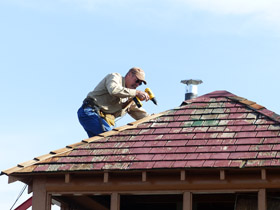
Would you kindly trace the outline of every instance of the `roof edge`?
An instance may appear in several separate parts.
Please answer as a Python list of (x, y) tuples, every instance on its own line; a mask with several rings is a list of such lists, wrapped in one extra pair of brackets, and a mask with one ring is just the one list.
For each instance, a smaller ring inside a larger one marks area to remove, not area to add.
[(167, 111), (165, 111), (160, 113), (154, 114), (152, 114), (142, 119), (132, 122), (120, 127), (114, 128), (110, 131), (105, 132), (93, 137), (86, 139), (85, 139), (80, 142), (68, 145), (66, 147), (59, 149), (51, 151), (47, 154), (40, 156), (36, 157), (31, 160), (21, 163), (14, 167), (1, 171), (0, 176), (2, 175), (6, 175), (8, 176), (16, 172), (20, 172), (21, 170), (28, 171), (27, 168), (32, 166), (43, 161), (46, 161), (47, 159), (55, 157), (55, 156), (64, 154), (71, 151), (77, 147), (84, 145), (103, 138), (106, 137), (114, 135), (120, 132), (121, 131), (137, 127), (139, 124), (143, 123), (160, 116), (164, 115)]

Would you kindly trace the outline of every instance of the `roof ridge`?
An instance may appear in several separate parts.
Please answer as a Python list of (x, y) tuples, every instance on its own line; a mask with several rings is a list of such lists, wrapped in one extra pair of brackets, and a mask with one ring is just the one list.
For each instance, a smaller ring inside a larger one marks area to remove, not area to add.
[(256, 102), (248, 100), (248, 99), (237, 96), (229, 96), (225, 98), (227, 98), (231, 100), (233, 100), (240, 103), (244, 105), (250, 109), (259, 113), (260, 114), (264, 115), (271, 120), (276, 121), (274, 122), (280, 123), (280, 116), (274, 112), (270, 110), (269, 110), (265, 107), (256, 103)]
[(146, 117), (127, 124), (126, 125), (115, 128), (114, 128), (110, 131), (105, 132), (93, 137), (86, 139), (85, 139), (80, 142), (76, 142), (78, 143), (71, 144), (59, 149), (50, 151), (48, 154), (43, 155), (36, 157), (31, 160), (18, 164), (14, 167), (1, 171), (1, 172), (0, 176), (4, 174), (8, 175), (15, 172), (25, 169), (43, 161), (45, 161), (50, 158), (52, 158), (56, 156), (64, 154), (71, 151), (77, 147), (84, 145), (103, 138), (106, 137), (114, 135), (124, 130), (137, 127), (139, 124), (143, 123), (160, 116), (164, 115), (164, 114), (169, 111), (166, 111), (155, 114), (152, 114)]
[(181, 106), (188, 105), (197, 102), (202, 102), (201, 99), (206, 98), (210, 98), (223, 97), (234, 101), (242, 104), (254, 111), (255, 111), (278, 123), (280, 123), (280, 115), (278, 115), (278, 114), (255, 102), (247, 99), (243, 97), (241, 97), (231, 93), (231, 92), (223, 90), (217, 90), (219, 91), (214, 91), (197, 97), (192, 99), (186, 100), (182, 102)]

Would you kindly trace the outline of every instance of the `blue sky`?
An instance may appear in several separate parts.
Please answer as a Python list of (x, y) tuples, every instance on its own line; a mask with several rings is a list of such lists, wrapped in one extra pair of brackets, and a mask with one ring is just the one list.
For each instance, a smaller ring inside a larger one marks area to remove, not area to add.
[[(0, 0), (0, 69), (1, 73), (0, 82), (2, 103), (0, 105), (0, 139), (1, 143), (0, 154), (0, 171), (4, 170), (26, 161), (87, 138), (86, 134), (78, 123), (76, 112), (84, 98), (105, 75), (112, 72), (118, 72), (124, 75), (133, 65), (145, 69), (148, 85), (156, 95), (158, 107), (151, 102), (144, 103), (144, 108), (150, 113), (157, 113), (177, 107), (184, 100), (185, 86), (179, 82), (185, 79), (200, 79), (204, 81), (198, 88), (200, 95), (219, 90), (225, 90), (258, 103), (275, 112), (280, 114), (278, 93), (279, 89), (280, 45), (280, 2), (276, 0), (158, 0), (151, 1), (143, 0), (130, 1), (126, 0), (30, 0), (26, 1), (16, 0)], [(19, 182), (7, 184), (7, 176), (0, 176), (0, 201), (1, 209), (10, 209), (17, 196), (24, 185)], [(133, 121), (131, 117), (127, 116), (117, 122), (117, 127)], [(21, 203), (30, 196), (25, 192), (24, 196), (17, 204)]]

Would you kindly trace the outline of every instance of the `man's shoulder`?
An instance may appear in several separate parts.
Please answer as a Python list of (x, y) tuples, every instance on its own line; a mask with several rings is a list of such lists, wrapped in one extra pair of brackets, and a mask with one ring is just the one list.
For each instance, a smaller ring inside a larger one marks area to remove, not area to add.
[(119, 73), (110, 73), (104, 78), (111, 79), (109, 80), (114, 79), (121, 79), (122, 77), (123, 76)]
[(119, 73), (115, 73), (117, 72), (113, 73), (107, 74), (113, 76), (121, 77), (123, 76)]

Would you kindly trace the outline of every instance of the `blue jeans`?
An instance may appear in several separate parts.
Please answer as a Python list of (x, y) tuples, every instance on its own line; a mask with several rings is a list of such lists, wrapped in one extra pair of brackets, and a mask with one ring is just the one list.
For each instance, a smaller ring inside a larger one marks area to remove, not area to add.
[(104, 132), (111, 130), (112, 130), (109, 124), (94, 111), (91, 107), (87, 107), (83, 108), (83, 106), (79, 108), (78, 112), (77, 112), (80, 124), (81, 124), (87, 133), (89, 137), (92, 137)]

